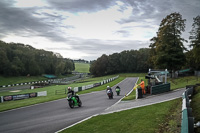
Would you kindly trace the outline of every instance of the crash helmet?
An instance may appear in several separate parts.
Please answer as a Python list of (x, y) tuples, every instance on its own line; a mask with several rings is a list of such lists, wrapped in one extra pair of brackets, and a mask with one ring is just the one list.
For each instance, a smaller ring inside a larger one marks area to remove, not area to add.
[(71, 90), (71, 87), (68, 87), (68, 90)]
[(109, 86), (106, 87), (109, 88)]

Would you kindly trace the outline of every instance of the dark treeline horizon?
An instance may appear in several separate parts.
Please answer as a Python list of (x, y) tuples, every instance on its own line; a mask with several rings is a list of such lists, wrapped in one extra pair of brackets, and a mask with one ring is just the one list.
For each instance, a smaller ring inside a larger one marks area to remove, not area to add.
[(40, 49), (36, 49), (29, 45), (25, 45), (20, 43), (8, 43), (1, 41), (0, 42), (0, 75), (7, 76), (28, 76), (26, 75), (36, 76), (44, 74), (53, 74), (57, 75), (71, 73), (75, 68), (74, 63), (71, 59), (63, 58), (60, 54), (47, 51)]

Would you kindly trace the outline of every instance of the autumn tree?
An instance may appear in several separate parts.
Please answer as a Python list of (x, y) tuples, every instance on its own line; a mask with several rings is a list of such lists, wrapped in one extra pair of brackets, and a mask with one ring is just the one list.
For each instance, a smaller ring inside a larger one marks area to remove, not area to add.
[(186, 20), (182, 18), (182, 15), (178, 13), (174, 12), (176, 13), (170, 13), (172, 14), (166, 16), (161, 22), (160, 26), (157, 33), (157, 37), (155, 37), (151, 39), (152, 43), (150, 44), (151, 50), (151, 61), (157, 69), (166, 69), (166, 68), (173, 71), (180, 69), (184, 64), (185, 63), (185, 59), (184, 50), (186, 50), (186, 49), (183, 44), (186, 40), (181, 37), (182, 32), (186, 31), (185, 30), (185, 24)]
[(193, 47), (192, 52), (191, 52), (193, 59), (192, 57), (192, 61), (194, 61), (195, 65), (193, 67), (198, 70), (200, 70), (200, 53), (199, 55), (200, 51), (200, 16), (198, 15), (197, 17), (193, 18), (194, 22), (192, 26), (192, 31), (191, 29), (189, 40), (190, 38), (190, 46)]

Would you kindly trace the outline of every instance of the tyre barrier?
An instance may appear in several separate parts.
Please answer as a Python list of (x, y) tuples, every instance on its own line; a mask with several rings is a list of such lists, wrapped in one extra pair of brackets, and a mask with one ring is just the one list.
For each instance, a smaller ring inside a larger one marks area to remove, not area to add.
[(191, 102), (190, 98), (193, 94), (195, 86), (196, 85), (188, 85), (190, 86), (186, 86), (186, 90), (182, 95), (182, 114), (181, 129), (181, 133), (193, 133), (194, 131), (194, 117), (192, 115), (192, 108), (190, 108), (190, 100)]

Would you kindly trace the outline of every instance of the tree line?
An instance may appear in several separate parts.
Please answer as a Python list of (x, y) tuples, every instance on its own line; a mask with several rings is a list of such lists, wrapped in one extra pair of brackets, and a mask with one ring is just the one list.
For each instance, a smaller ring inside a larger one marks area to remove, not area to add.
[(146, 72), (149, 68), (150, 66), (147, 60), (148, 60), (150, 52), (150, 49), (146, 48), (141, 48), (143, 49), (135, 50), (129, 50), (123, 51), (120, 53), (116, 53), (109, 55), (110, 56), (104, 54), (95, 61), (93, 61), (90, 67), (90, 71), (92, 75), (97, 76), (101, 76), (111, 74), (119, 73), (142, 72)]
[(151, 42), (148, 48), (144, 48), (137, 50), (132, 50), (124, 51), (120, 53), (115, 53), (111, 55), (103, 55), (96, 60), (92, 62), (90, 69), (91, 74), (96, 76), (100, 76), (109, 74), (125, 72), (147, 72), (149, 68), (158, 69), (168, 69), (171, 73), (181, 69), (187, 68), (191, 68), (195, 70), (200, 70), (200, 17), (199, 15), (193, 19), (194, 21), (191, 29), (189, 38), (190, 42), (190, 50), (186, 49), (183, 42), (188, 42), (187, 40), (181, 37), (182, 33), (185, 31), (185, 27), (186, 19), (183, 19), (181, 14), (176, 12), (168, 15), (161, 21), (157, 34), (158, 35), (154, 37), (150, 40)]
[(9, 76), (25, 76), (30, 75), (35, 76), (43, 74), (53, 74), (57, 75), (70, 73), (71, 71), (75, 69), (74, 63), (71, 59), (63, 58), (60, 54), (47, 51), (40, 49), (36, 49), (29, 45), (25, 45), (20, 43), (8, 43), (1, 41), (0, 42), (0, 75)]

